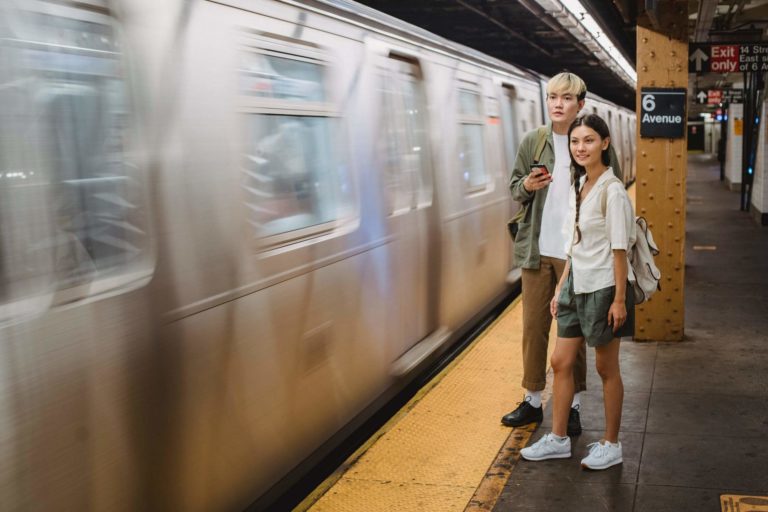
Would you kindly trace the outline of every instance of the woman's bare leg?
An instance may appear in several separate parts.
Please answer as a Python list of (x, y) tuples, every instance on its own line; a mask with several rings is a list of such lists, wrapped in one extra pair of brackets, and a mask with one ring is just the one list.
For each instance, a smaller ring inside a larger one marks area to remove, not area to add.
[(567, 422), (574, 393), (573, 368), (579, 349), (584, 340), (581, 336), (580, 338), (557, 338), (556, 346), (551, 358), (551, 365), (554, 373), (553, 390), (553, 434), (563, 437), (567, 435)]
[(596, 348), (596, 369), (602, 380), (603, 385), (606, 428), (604, 439), (612, 443), (618, 442), (618, 437), (621, 421), (624, 389), (620, 371), (619, 358), (620, 338), (614, 338), (610, 343)]

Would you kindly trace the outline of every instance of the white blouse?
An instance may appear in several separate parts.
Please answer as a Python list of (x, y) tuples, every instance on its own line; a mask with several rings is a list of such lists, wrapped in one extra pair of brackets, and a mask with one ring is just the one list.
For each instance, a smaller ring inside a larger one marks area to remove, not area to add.
[[(609, 167), (599, 178), (586, 197), (581, 201), (579, 223), (581, 234), (581, 241), (575, 244), (575, 219), (576, 203), (575, 194), (571, 185), (569, 197), (569, 211), (564, 228), (567, 234), (566, 252), (571, 259), (571, 271), (573, 275), (574, 293), (589, 293), (615, 285), (613, 251), (619, 249), (628, 250), (635, 242), (633, 207), (622, 183), (611, 179), (613, 172)], [(603, 216), (601, 201), (603, 189), (606, 189), (606, 201), (605, 216)], [(634, 275), (627, 259), (628, 275), (629, 280), (634, 280)], [(587, 177), (581, 176), (581, 187)]]

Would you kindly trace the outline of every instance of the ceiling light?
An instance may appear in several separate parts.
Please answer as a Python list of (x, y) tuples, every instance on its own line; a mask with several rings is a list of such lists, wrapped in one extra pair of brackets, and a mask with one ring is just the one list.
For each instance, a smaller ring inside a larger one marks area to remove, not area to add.
[(592, 36), (593, 38), (619, 67), (625, 76), (623, 78), (636, 88), (637, 74), (634, 68), (624, 57), (593, 17), (581, 3), (579, 0), (557, 0), (565, 7)]

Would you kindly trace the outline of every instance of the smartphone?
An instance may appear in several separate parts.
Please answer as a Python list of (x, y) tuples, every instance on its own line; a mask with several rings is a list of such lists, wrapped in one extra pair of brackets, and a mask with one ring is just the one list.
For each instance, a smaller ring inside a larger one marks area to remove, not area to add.
[(549, 174), (547, 167), (543, 164), (537, 163), (539, 164), (531, 164), (530, 170), (534, 177), (538, 178), (539, 177), (545, 176)]

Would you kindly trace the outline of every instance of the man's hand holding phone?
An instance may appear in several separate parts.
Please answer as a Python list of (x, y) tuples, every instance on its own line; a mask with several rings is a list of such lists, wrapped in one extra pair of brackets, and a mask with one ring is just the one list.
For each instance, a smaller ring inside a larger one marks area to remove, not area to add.
[(547, 167), (543, 164), (532, 164), (530, 167), (530, 172), (524, 181), (523, 185), (527, 191), (532, 192), (543, 188), (549, 185), (552, 181), (552, 177)]

